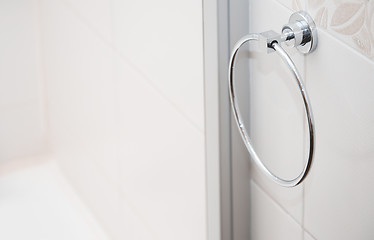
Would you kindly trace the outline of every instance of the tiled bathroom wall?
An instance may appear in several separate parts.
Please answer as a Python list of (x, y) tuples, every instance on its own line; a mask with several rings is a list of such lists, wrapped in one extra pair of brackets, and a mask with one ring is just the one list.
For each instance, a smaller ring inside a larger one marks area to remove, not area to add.
[[(311, 13), (318, 26), (319, 45), (314, 53), (303, 56), (291, 49), (287, 49), (304, 78), (314, 114), (316, 138), (315, 156), (311, 171), (304, 183), (294, 188), (282, 188), (267, 179), (256, 167), (251, 165), (251, 235), (253, 239), (302, 239), (306, 240), (357, 239), (374, 239), (374, 231), (371, 225), (374, 219), (374, 192), (372, 186), (374, 179), (372, 174), (374, 154), (373, 128), (374, 116), (371, 105), (374, 101), (374, 83), (373, 40), (374, 32), (372, 26), (374, 1), (320, 0), (299, 1), (273, 0), (250, 0), (250, 32), (259, 32), (271, 29), (280, 32), (282, 25), (288, 22), (288, 17), (296, 10), (304, 9)], [(259, 154), (270, 169), (282, 177), (297, 176), (307, 155), (307, 129), (305, 125), (304, 112), (299, 94), (292, 78), (275, 54), (265, 55), (252, 54), (250, 63), (251, 81), (250, 124), (252, 137)]]
[(313, 15), (318, 25), (326, 30), (335, 37), (343, 41), (348, 45), (352, 47), (362, 54), (371, 59), (374, 59), (374, 1), (371, 0), (351, 1), (344, 0), (336, 1), (327, 0), (323, 1), (318, 1), (308, 0), (308, 9)]
[(201, 1), (108, 1), (104, 0), (86, 1), (54, 0), (40, 0), (40, 14), (42, 49), (45, 72), (51, 151), (75, 188), (113, 239), (206, 239), (205, 218), (205, 179), (203, 90), (202, 7)]
[(1, 1), (0, 6), (0, 31), (3, 33), (0, 39), (0, 144), (0, 163), (13, 159), (24, 157), (29, 157), (45, 151), (46, 139), (46, 124), (44, 103), (43, 78), (42, 64), (40, 53), (40, 43), (38, 17), (38, 7), (36, 1), (18, 0), (13, 1)]
[(370, 59), (374, 59), (374, 2), (371, 0), (291, 0), (278, 0), (283, 4), (291, 9), (296, 10), (307, 9), (308, 11), (313, 17), (317, 25), (345, 43)]
[[(7, 33), (0, 40), (0, 123), (1, 161), (49, 150), (60, 165), (72, 184), (113, 239), (205, 239), (205, 183), (202, 39), (202, 1), (139, 1), (101, 0), (89, 1), (77, 0), (11, 0), (0, 3), (0, 29)], [(294, 50), (288, 50), (304, 77), (314, 112), (316, 128), (316, 153), (311, 172), (304, 184), (292, 189), (281, 188), (262, 176), (255, 166), (251, 166), (251, 212), (250, 233), (253, 239), (321, 240), (342, 239), (373, 239), (374, 195), (372, 188), (374, 117), (370, 104), (373, 100), (374, 2), (349, 0), (250, 0), (250, 32), (259, 32), (271, 29), (279, 31), (293, 11), (305, 9), (312, 14), (318, 26), (319, 46), (315, 52), (304, 57)], [(251, 95), (251, 133), (259, 153), (271, 170), (284, 177), (291, 177), (299, 172), (306, 154), (305, 123), (300, 97), (287, 70), (275, 55), (252, 55), (251, 60)]]

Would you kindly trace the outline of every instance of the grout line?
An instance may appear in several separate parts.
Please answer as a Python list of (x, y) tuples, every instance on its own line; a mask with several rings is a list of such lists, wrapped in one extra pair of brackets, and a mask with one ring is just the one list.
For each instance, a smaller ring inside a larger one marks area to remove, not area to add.
[(67, 197), (71, 205), (84, 220), (89, 227), (91, 231), (98, 239), (107, 240), (112, 240), (111, 235), (105, 228), (100, 219), (97, 218), (92, 210), (82, 197), (75, 189), (74, 184), (73, 186), (68, 178), (67, 178), (58, 162), (53, 157), (49, 157), (43, 166), (38, 166), (43, 168), (47, 167), (54, 173), (53, 176), (55, 183), (57, 183), (61, 189), (60, 191)]
[(199, 132), (204, 135), (204, 130), (181, 109), (153, 82), (150, 78), (127, 58), (114, 44), (114, 43), (107, 39), (99, 32), (96, 29), (86, 18), (81, 15), (77, 9), (76, 9), (69, 3), (65, 0), (59, 0), (62, 4), (72, 12), (86, 27), (100, 39), (123, 61), (131, 67), (146, 81), (143, 81), (152, 88), (165, 100), (180, 114)]
[(143, 81), (147, 84), (167, 102), (181, 115), (199, 132), (204, 135), (204, 130), (196, 123), (182, 110), (168, 97), (167, 97), (161, 89), (154, 83), (141, 71), (135, 66), (130, 62), (127, 61), (126, 57), (121, 54), (123, 53), (118, 52), (118, 56), (119, 55), (121, 60), (123, 61), (135, 70), (145, 81)]
[[(304, 228), (305, 208), (305, 181), (302, 185), (302, 197), (301, 202), (302, 200), (301, 209), (301, 227)], [(307, 124), (306, 118), (304, 116), (303, 121), (303, 154), (304, 156), (307, 150), (306, 144), (306, 140), (308, 133), (306, 124)], [(303, 78), (305, 87), (307, 90), (307, 60), (305, 56), (303, 58), (304, 69), (303, 67)], [(302, 238), (304, 240), (304, 232)]]
[[(119, 131), (116, 131), (115, 136), (115, 150), (116, 164), (117, 168), (115, 173), (118, 174), (117, 179), (118, 183), (115, 184), (115, 188), (118, 193), (118, 199), (120, 203), (118, 207), (118, 211), (120, 212), (120, 217), (121, 225), (123, 225), (125, 221), (125, 213), (124, 215), (125, 209), (124, 204), (121, 203), (127, 202), (125, 195), (122, 191), (123, 186), (122, 167), (122, 162), (118, 155), (120, 147), (120, 135)], [(118, 111), (115, 111), (114, 116), (114, 120), (117, 127), (120, 123), (118, 110), (120, 109), (119, 98), (119, 93), (116, 88), (114, 91), (114, 97), (115, 103), (114, 101), (115, 106), (113, 107)], [(114, 18), (113, 20), (114, 12), (114, 1), (110, 1), (110, 37), (113, 41), (114, 37)], [(112, 58), (112, 65), (113, 77), (116, 78), (118, 73), (116, 63)], [(94, 29), (93, 25), (92, 30), (95, 34), (100, 35), (100, 33)], [(104, 42), (105, 42), (104, 36), (99, 36)], [(143, 218), (141, 218), (141, 219), (143, 223)], [(87, 19), (87, 24), (89, 24), (88, 21)], [(100, 166), (98, 162), (96, 163)], [(109, 44), (111, 43), (106, 43)], [(121, 234), (122, 236), (122, 231)]]
[[(115, 153), (117, 170), (115, 173), (119, 175), (116, 178), (119, 182), (115, 184), (115, 188), (118, 193), (118, 199), (120, 203), (118, 207), (119, 214), (122, 227), (125, 222), (125, 216), (124, 212), (125, 212), (124, 202), (128, 202), (125, 195), (122, 191), (123, 186), (122, 167), (122, 162), (119, 157), (120, 141), (120, 135), (119, 131), (116, 131), (115, 136)], [(114, 90), (114, 97), (115, 103), (114, 101), (115, 106), (114, 107), (116, 110), (114, 114), (114, 123), (118, 126), (120, 123), (119, 112), (120, 108), (119, 99), (119, 93), (116, 87)], [(110, 1), (110, 36), (113, 41), (114, 37), (114, 18), (113, 20), (114, 12), (114, 1)], [(112, 65), (113, 79), (117, 78), (118, 73), (116, 63), (113, 57), (112, 61)], [(93, 25), (92, 27), (87, 27), (92, 29), (92, 31), (96, 34), (105, 42), (104, 36), (100, 36), (100, 33), (94, 29)], [(140, 216), (140, 218), (143, 223), (143, 218)], [(136, 208), (136, 213), (140, 214)], [(87, 19), (87, 24), (89, 24), (88, 21)], [(147, 227), (149, 226), (144, 223)], [(105, 174), (105, 172), (102, 173)], [(121, 233), (122, 236), (122, 230)], [(106, 43), (109, 44), (111, 43)]]
[[(290, 8), (282, 3), (276, 0), (270, 0), (277, 5), (282, 8), (290, 14), (288, 15), (290, 15), (296, 11), (294, 10), (291, 8)], [(283, 24), (287, 24), (286, 22)]]
[(38, 102), (40, 104), (42, 113), (44, 133), (43, 136), (45, 142), (43, 147), (48, 153), (51, 147), (50, 140), (51, 136), (50, 129), (50, 123), (48, 103), (47, 85), (46, 76), (44, 52), (43, 43), (42, 29), (43, 27), (41, 21), (41, 0), (33, 0), (36, 8), (36, 22), (35, 24), (37, 29), (38, 55), (38, 61), (40, 65), (38, 70), (40, 74), (38, 81), (38, 83), (40, 86), (38, 89), (39, 93)]
[(282, 206), (281, 206), (279, 202), (264, 189), (256, 180), (252, 178), (252, 182), (268, 197), (273, 201), (273, 203), (277, 206), (289, 217), (303, 230), (305, 230), (304, 229), (298, 221)]
[(278, 206), (290, 217), (302, 228), (303, 228), (301, 224), (298, 220), (287, 211), (275, 198), (270, 194), (269, 193), (265, 188), (260, 185), (262, 184), (259, 184), (257, 180), (253, 178), (251, 178), (252, 181), (265, 193), (266, 193), (267, 196)]
[(374, 60), (369, 58), (369, 57), (358, 51), (358, 50), (351, 46), (350, 45), (339, 38), (335, 36), (328, 30), (317, 26), (317, 31), (321, 32), (325, 34), (333, 40), (337, 42), (342, 45), (342, 47), (346, 48), (346, 50), (348, 50), (351, 52), (369, 63), (374, 65)]
[[(303, 227), (304, 227), (305, 219), (305, 186), (306, 188), (305, 180), (302, 189), (302, 217), (301, 222)], [(303, 140), (304, 142), (303, 146), (304, 150), (303, 153), (305, 154), (308, 149), (306, 146), (307, 146), (307, 135), (309, 138), (308, 133), (308, 128), (306, 119), (304, 116), (304, 126), (303, 128), (304, 132), (304, 136)], [(305, 88), (307, 89), (308, 84), (307, 73), (308, 69), (307, 68), (307, 57), (305, 57), (303, 58), (304, 66), (304, 80)]]
[[(265, 195), (271, 199), (276, 206), (277, 206), (288, 216), (301, 228), (302, 232), (302, 239), (304, 239), (304, 232), (308, 233), (311, 236), (315, 239), (316, 239), (313, 234), (312, 234), (305, 228), (303, 223), (299, 223), (281, 204), (262, 187), (254, 178), (251, 178), (251, 180)], [(302, 183), (304, 189), (304, 183)]]
[[(168, 97), (139, 69), (124, 55), (107, 39), (100, 33), (96, 29), (87, 19), (80, 15), (79, 11), (73, 7), (70, 3), (64, 0), (58, 0), (69, 10), (94, 34), (115, 53), (119, 56), (121, 60), (132, 67), (138, 74), (142, 76), (146, 83), (150, 86), (180, 114), (197, 130), (202, 134), (205, 132), (191, 119), (172, 101)], [(116, 188), (120, 194), (120, 200), (125, 202), (130, 205), (146, 228), (148, 229), (149, 233), (153, 235), (155, 239), (159, 239), (156, 234), (146, 220), (139, 210), (126, 194), (122, 188), (120, 184), (118, 184), (118, 188)], [(113, 179), (104, 172), (100, 171), (100, 173), (109, 185)], [(95, 161), (95, 166), (100, 168), (101, 164)], [(120, 166), (120, 160), (118, 165)], [(68, 179), (70, 184), (71, 184), (70, 180)], [(113, 30), (112, 35), (113, 37)], [(112, 24), (113, 27), (113, 21)], [(76, 189), (73, 190), (76, 191)]]
[[(105, 182), (105, 184), (113, 185), (117, 185), (116, 190), (118, 191), (121, 202), (122, 203), (124, 202), (132, 208), (136, 214), (136, 215), (141, 221), (143, 225), (148, 231), (151, 234), (156, 238), (154, 239), (159, 239), (159, 238), (139, 209), (121, 187), (120, 184), (114, 184), (111, 177), (107, 175), (106, 171), (98, 171), (99, 176), (97, 177), (102, 177)], [(85, 195), (80, 194), (76, 188), (74, 182), (70, 179), (72, 178), (67, 177), (64, 170), (62, 169), (58, 159), (55, 159), (59, 168), (59, 169), (63, 174), (63, 176), (71, 187), (72, 187), (75, 193), (81, 198), (84, 203), (88, 203), (87, 202), (85, 198)], [(101, 218), (96, 218), (97, 220), (106, 232), (110, 235), (111, 235), (111, 231), (108, 231), (107, 226), (106, 228), (107, 225), (103, 223)], [(93, 167), (98, 169), (99, 170), (100, 170), (101, 166), (96, 161), (92, 162), (94, 163)], [(93, 215), (97, 216), (97, 212), (92, 207), (92, 205), (88, 204)], [(123, 204), (120, 204), (120, 208), (119, 210), (123, 209)]]
[(317, 240), (317, 238), (312, 234), (311, 233), (311, 232), (304, 228), (303, 227), (304, 232), (305, 232), (309, 235), (314, 239)]
[(44, 164), (49, 161), (50, 156), (47, 154), (34, 154), (36, 155), (24, 156), (10, 159), (10, 161), (0, 162), (0, 177), (2, 177), (6, 175), (11, 174), (18, 171), (31, 168), (33, 167), (37, 167)]
[[(302, 190), (302, 211), (301, 226), (304, 231), (305, 231), (305, 183), (303, 183)], [(303, 233), (303, 238), (301, 239), (306, 240), (304, 239), (304, 235)]]
[(280, 5), (284, 8), (285, 8), (292, 13), (297, 11), (298, 10), (294, 10), (292, 7), (291, 5), (291, 7), (286, 5), (286, 4), (277, 0), (273, 0), (273, 2), (275, 2), (279, 5)]

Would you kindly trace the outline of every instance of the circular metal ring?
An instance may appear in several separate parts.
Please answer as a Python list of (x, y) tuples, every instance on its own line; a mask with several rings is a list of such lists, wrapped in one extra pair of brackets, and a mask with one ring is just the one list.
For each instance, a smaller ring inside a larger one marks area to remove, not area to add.
[(230, 58), (228, 80), (229, 78), (229, 89), (231, 105), (238, 128), (242, 138), (249, 153), (256, 165), (268, 176), (275, 182), (284, 187), (292, 187), (296, 186), (304, 180), (310, 169), (314, 152), (314, 122), (310, 102), (303, 84), (300, 74), (299, 74), (295, 65), (292, 60), (279, 44), (276, 42), (272, 43), (271, 47), (275, 50), (282, 59), (288, 66), (296, 80), (301, 94), (302, 96), (309, 128), (309, 152), (307, 160), (301, 173), (295, 179), (283, 179), (277, 176), (268, 169), (260, 159), (254, 149), (242, 119), (238, 104), (236, 100), (236, 96), (233, 78), (233, 75), (235, 67), (235, 60), (240, 47), (247, 42), (254, 40), (259, 41), (259, 34), (250, 34), (240, 39), (235, 45)]

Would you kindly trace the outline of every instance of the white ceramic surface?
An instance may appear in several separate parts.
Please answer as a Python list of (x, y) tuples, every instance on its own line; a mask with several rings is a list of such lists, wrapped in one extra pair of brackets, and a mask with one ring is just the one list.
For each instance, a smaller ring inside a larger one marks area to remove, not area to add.
[(38, 7), (35, 1), (16, 0), (14, 1), (1, 1), (0, 6), (0, 29), (1, 33), (0, 44), (0, 147), (0, 162), (4, 162), (11, 159), (39, 154), (45, 150), (46, 136), (46, 120), (45, 118), (42, 63), (40, 53), (40, 41), (38, 21)]
[[(170, 2), (156, 4), (149, 2), (150, 9), (144, 9), (144, 3), (114, 1), (113, 10), (115, 45), (106, 39), (102, 29), (105, 25), (96, 14), (106, 20), (106, 6), (101, 13), (96, 7), (91, 11), (83, 9), (81, 2), (52, 1), (41, 1), (42, 30), (48, 98), (51, 144), (51, 149), (72, 184), (78, 191), (113, 239), (206, 239), (205, 220), (205, 170), (203, 100), (202, 45), (201, 5), (196, 2), (186, 2), (184, 6)], [(155, 8), (161, 11), (156, 22), (151, 21)], [(169, 34), (172, 26), (180, 26), (179, 30)], [(147, 29), (153, 38), (145, 39)], [(137, 22), (146, 19), (146, 24)], [(159, 6), (169, 6), (165, 10)], [(165, 21), (160, 26), (157, 21)], [(98, 1), (97, 6), (105, 2)], [(145, 30), (139, 32), (139, 26)], [(171, 17), (176, 21), (169, 21)]]
[(84, 0), (60, 0), (64, 5), (77, 15), (78, 18), (83, 22), (94, 32), (105, 41), (112, 42), (113, 38), (112, 23), (112, 0), (92, 0), (88, 1)]
[(122, 55), (126, 58), (145, 76), (147, 81), (169, 101), (203, 132), (204, 127), (203, 92), (203, 73), (202, 4), (200, 0), (184, 1), (173, 1), (169, 0), (155, 1), (129, 1), (113, 0), (113, 26), (115, 46), (119, 49)]
[(373, 89), (374, 64), (364, 57), (327, 34), (320, 31), (320, 43), (318, 51), (307, 59), (307, 74), (308, 82), (307, 86), (313, 101), (316, 125), (317, 139), (315, 162), (310, 176), (306, 181), (305, 204), (305, 228), (320, 240), (327, 239), (370, 239), (374, 237), (374, 232), (371, 225), (374, 214), (372, 203), (374, 199), (374, 192), (371, 184), (374, 180), (372, 173), (374, 164), (371, 160), (374, 156), (374, 142), (372, 138), (374, 134), (374, 115), (371, 110), (371, 104), (374, 100)]
[(305, 231), (304, 232), (304, 239), (302, 240), (317, 240), (315, 238), (310, 235), (310, 234)]
[[(157, 237), (161, 239), (205, 239), (205, 233), (205, 175), (204, 140), (203, 134), (165, 99), (147, 83), (146, 79), (120, 58), (118, 60), (117, 90), (119, 94), (119, 139), (121, 148), (119, 152), (121, 167), (121, 186), (123, 191), (134, 204)], [(173, 227), (170, 228), (170, 219), (173, 219)]]
[[(36, 163), (27, 163), (36, 161), (32, 159), (25, 159), (19, 160), (18, 167), (6, 172), (2, 171), (0, 175), (1, 198), (0, 205), (0, 222), (1, 226), (0, 239), (19, 240), (23, 239), (38, 240), (47, 240), (51, 239), (62, 240), (108, 240), (109, 238), (86, 206), (70, 186), (57, 165), (53, 160), (46, 158), (44, 161), (37, 160)], [(1, 168), (12, 169), (2, 163)], [(22, 168), (23, 164), (27, 168)]]
[(251, 239), (260, 240), (276, 239), (283, 240), (290, 240), (288, 239), (297, 240), (303, 240), (303, 233), (302, 229), (299, 225), (290, 215), (280, 208), (278, 204), (271, 199), (255, 182), (251, 182), (251, 225), (250, 229), (251, 235)]
[[(113, 182), (118, 181), (118, 161), (116, 157), (116, 104), (115, 88), (113, 77), (113, 50), (93, 32), (68, 8), (63, 4), (57, 1), (41, 1), (41, 14), (46, 86), (49, 124), (51, 150), (59, 155), (67, 155), (68, 159), (77, 158), (77, 156), (87, 159), (93, 164), (97, 164), (102, 170)], [(70, 164), (71, 169), (75, 168), (75, 161), (63, 160), (63, 164)]]

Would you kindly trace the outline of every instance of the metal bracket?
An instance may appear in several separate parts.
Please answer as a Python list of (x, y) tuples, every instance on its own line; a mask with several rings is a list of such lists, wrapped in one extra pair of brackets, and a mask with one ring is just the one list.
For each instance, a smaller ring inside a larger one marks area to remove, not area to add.
[(290, 16), (289, 23), (283, 26), (282, 30), (282, 34), (278, 34), (273, 31), (269, 31), (260, 33), (261, 41), (266, 41), (267, 51), (269, 53), (274, 51), (272, 44), (275, 42), (279, 44), (283, 42), (290, 47), (296, 47), (301, 53), (306, 54), (313, 52), (317, 48), (318, 38), (315, 23), (309, 14), (303, 11), (298, 12), (294, 13)]

